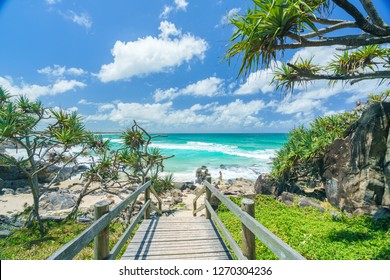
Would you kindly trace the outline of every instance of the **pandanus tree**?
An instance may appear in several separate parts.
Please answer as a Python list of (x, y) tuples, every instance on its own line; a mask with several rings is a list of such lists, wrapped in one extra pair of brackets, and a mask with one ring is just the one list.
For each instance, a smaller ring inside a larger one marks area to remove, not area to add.
[[(241, 56), (242, 61), (239, 75), (247, 75), (252, 71), (262, 67), (269, 67), (272, 62), (277, 60), (277, 54), (283, 55), (284, 51), (300, 49), (307, 47), (338, 46), (339, 50), (344, 51), (340, 54), (335, 54), (333, 60), (327, 65), (316, 65), (312, 63), (312, 59), (298, 59), (291, 63), (284, 63), (276, 68), (274, 80), (276, 86), (289, 91), (294, 89), (295, 84), (304, 84), (317, 80), (340, 81), (354, 83), (369, 79), (377, 79), (381, 82), (387, 82), (390, 77), (390, 50), (387, 44), (390, 42), (390, 28), (381, 17), (371, 0), (358, 0), (363, 8), (357, 9), (357, 0), (353, 2), (346, 0), (253, 0), (255, 6), (248, 10), (246, 14), (233, 17), (230, 22), (237, 29), (231, 38), (231, 44), (225, 57), (230, 61), (233, 57)], [(351, 18), (352, 20), (333, 18), (336, 10), (346, 18)]]
[[(2, 164), (16, 166), (26, 177), (33, 196), (33, 208), (27, 224), (32, 225), (35, 220), (38, 223), (40, 231), (43, 234), (45, 230), (40, 217), (39, 208), (39, 198), (42, 192), (39, 182), (39, 174), (56, 165), (59, 167), (56, 172), (56, 174), (47, 187), (49, 187), (58, 177), (63, 169), (71, 164), (75, 163), (76, 159), (87, 149), (86, 143), (88, 138), (88, 134), (85, 129), (80, 117), (76, 112), (70, 112), (45, 108), (40, 101), (32, 101), (23, 96), (12, 96), (4, 89), (0, 87), (0, 143), (7, 142), (15, 147), (19, 152), (15, 155), (4, 153), (0, 153), (0, 160)], [(71, 149), (78, 145), (79, 149)]]
[[(120, 135), (123, 143), (121, 148), (113, 149), (109, 139), (105, 139), (100, 135), (90, 135), (88, 145), (90, 160), (90, 167), (81, 175), (84, 179), (81, 191), (75, 205), (67, 218), (74, 218), (81, 203), (84, 197), (98, 190), (109, 193), (118, 195), (118, 190), (145, 183), (149, 178), (155, 184), (160, 182), (159, 174), (164, 168), (164, 161), (173, 156), (163, 156), (158, 148), (150, 147), (153, 139), (160, 136), (158, 135), (152, 136), (136, 122), (134, 120), (134, 125), (127, 129)], [(132, 212), (133, 204), (130, 209)]]
[(120, 159), (124, 164), (127, 170), (127, 175), (129, 179), (140, 179), (143, 184), (149, 179), (153, 178), (157, 179), (157, 175), (164, 170), (164, 161), (174, 156), (162, 156), (160, 149), (151, 146), (152, 140), (162, 135), (156, 135), (152, 136), (135, 121), (134, 120), (134, 125), (126, 130), (122, 134), (122, 138), (124, 145), (119, 155)]

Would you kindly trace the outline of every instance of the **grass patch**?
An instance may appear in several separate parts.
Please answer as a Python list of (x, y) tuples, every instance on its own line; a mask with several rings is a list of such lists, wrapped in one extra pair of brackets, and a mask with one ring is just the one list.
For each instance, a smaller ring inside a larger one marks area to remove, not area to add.
[[(86, 229), (89, 225), (78, 223), (74, 221), (60, 222), (46, 221), (45, 226), (47, 229), (47, 234), (43, 237), (40, 236), (38, 229), (31, 228), (22, 228), (9, 237), (0, 240), (0, 260), (42, 260), (46, 259), (61, 247), (79, 235), (82, 231)], [(119, 221), (115, 221), (110, 224), (110, 249), (112, 249), (126, 229)], [(79, 260), (86, 260), (94, 258), (93, 241), (73, 258)], [(131, 237), (118, 256), (120, 258), (131, 239)]]
[[(308, 259), (325, 260), (369, 260), (390, 259), (390, 221), (386, 220), (375, 222), (369, 216), (356, 216), (349, 218), (343, 215), (339, 217), (335, 217), (327, 212), (323, 213), (311, 207), (303, 208), (296, 206), (289, 207), (266, 196), (258, 195), (255, 199), (256, 208), (255, 213), (256, 219), (295, 250)], [(218, 215), (234, 238), (238, 244), (241, 244), (241, 222), (222, 204), (218, 210)], [(256, 238), (256, 251), (257, 259), (270, 260), (278, 258)], [(231, 198), (232, 201), (240, 206), (241, 198)]]

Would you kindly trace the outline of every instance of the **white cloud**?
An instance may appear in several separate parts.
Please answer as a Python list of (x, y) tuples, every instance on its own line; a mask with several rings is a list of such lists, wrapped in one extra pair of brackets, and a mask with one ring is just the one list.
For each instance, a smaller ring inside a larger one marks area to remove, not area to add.
[(294, 99), (293, 101), (289, 102), (285, 101), (281, 103), (278, 107), (276, 111), (283, 114), (286, 114), (291, 115), (289, 114), (303, 113), (310, 114), (314, 109), (318, 109), (322, 106), (322, 102), (320, 100), (308, 99)]
[(339, 51), (335, 50), (341, 46), (324, 46), (322, 47), (317, 47), (303, 48), (296, 52), (290, 61), (291, 62), (293, 62), (300, 58), (307, 60), (312, 58), (312, 63), (314, 64), (323, 66), (329, 64), (332, 59), (333, 59), (335, 54), (341, 52)]
[(58, 111), (64, 111), (68, 113), (76, 112), (78, 111), (78, 107), (75, 106), (67, 108), (63, 108), (56, 106), (52, 107), (53, 110)]
[(211, 97), (223, 94), (223, 80), (215, 77), (212, 77), (205, 79), (189, 85), (182, 89), (172, 88), (165, 90), (158, 89), (155, 91), (154, 98), (157, 103), (163, 100), (171, 100), (180, 96), (186, 95), (187, 96), (191, 95), (192, 96), (204, 96)]
[(174, 10), (174, 7), (165, 5), (163, 10), (160, 15), (160, 18), (166, 19), (168, 18), (170, 13)]
[(93, 23), (93, 22), (91, 18), (88, 14), (84, 13), (79, 13), (79, 14), (71, 10), (70, 10), (66, 13), (64, 13), (60, 12), (60, 13), (64, 18), (68, 19), (77, 24), (87, 29), (89, 29), (92, 27)]
[(185, 62), (189, 62), (196, 57), (203, 61), (208, 45), (206, 41), (189, 34), (181, 35), (172, 39), (170, 36), (179, 32), (173, 24), (165, 21), (160, 23), (160, 29), (162, 32), (158, 38), (150, 36), (144, 38), (140, 38), (136, 41), (127, 42), (117, 41), (111, 51), (114, 58), (114, 62), (102, 66), (97, 76), (99, 77), (102, 82), (107, 82), (127, 79), (136, 76), (148, 75), (152, 73), (166, 72), (181, 65)]
[(38, 70), (38, 73), (43, 74), (50, 76), (57, 77), (62, 77), (66, 75), (68, 75), (79, 76), (87, 73), (86, 71), (80, 68), (73, 68), (75, 67), (69, 68), (64, 67), (66, 66), (55, 65), (52, 67), (48, 66)]
[(188, 7), (188, 2), (185, 0), (174, 0), (174, 6), (166, 5), (165, 5), (163, 10), (160, 15), (160, 18), (167, 19), (171, 13), (171, 12), (176, 11), (176, 12), (181, 10), (182, 11), (186, 11), (187, 5)]
[(261, 93), (266, 93), (274, 91), (275, 86), (271, 84), (271, 82), (274, 76), (273, 73), (274, 72), (273, 68), (267, 68), (269, 69), (255, 71), (257, 72), (250, 73), (246, 80), (243, 84), (240, 84), (238, 89), (234, 91), (234, 94), (239, 95), (243, 95)]
[(248, 126), (248, 117), (250, 117), (250, 123), (253, 123), (253, 115), (257, 115), (265, 106), (264, 102), (261, 100), (255, 100), (245, 103), (242, 100), (238, 99), (237, 100), (226, 105), (222, 105), (215, 108), (214, 111), (215, 119), (215, 123), (224, 126), (227, 124), (233, 126), (238, 126), (242, 125), (244, 126)]
[(179, 96), (180, 94), (178, 88), (172, 88), (165, 90), (157, 89), (154, 94), (154, 98), (156, 102), (159, 102), (166, 99), (171, 100)]
[(53, 5), (61, 2), (61, 0), (46, 0), (46, 3), (50, 5)]
[(215, 26), (218, 27), (224, 26), (229, 24), (229, 20), (241, 11), (241, 8), (234, 8), (230, 10), (229, 10), (226, 15), (225, 15), (221, 18), (219, 24)]
[(181, 34), (181, 31), (177, 29), (175, 25), (174, 24), (167, 21), (162, 21), (160, 24), (159, 29), (161, 32), (159, 36), (161, 38), (164, 40), (168, 40), (170, 36), (177, 36)]
[(174, 0), (174, 1), (176, 5), (176, 9), (182, 10), (186, 10), (187, 6), (188, 6), (188, 2), (185, 0)]
[(115, 109), (115, 105), (113, 104), (107, 103), (109, 104), (103, 104), (99, 105), (98, 110), (98, 112), (104, 112), (109, 111)]
[(54, 84), (44, 86), (32, 84), (27, 84), (23, 82), (19, 85), (16, 85), (10, 77), (0, 77), (0, 85), (9, 91), (13, 95), (24, 95), (31, 99), (31, 100), (35, 100), (42, 96), (54, 95), (67, 92), (73, 90), (73, 91), (79, 88), (83, 88), (87, 85), (79, 81), (73, 80), (58, 79)]
[(136, 120), (145, 125), (145, 128), (156, 130), (166, 129), (172, 131), (172, 129), (193, 129), (202, 125), (202, 128), (217, 131), (228, 131), (233, 128), (258, 127), (263, 126), (263, 122), (257, 115), (265, 106), (264, 102), (257, 100), (246, 103), (238, 99), (236, 101), (223, 105), (217, 103), (205, 104), (207, 105), (196, 104), (187, 109), (175, 109), (172, 102), (150, 104), (132, 103), (125, 103), (121, 102), (112, 107), (113, 109), (107, 107), (107, 111), (102, 114), (91, 115), (86, 118), (87, 121), (108, 120), (118, 123), (123, 126), (127, 126), (132, 120)]
[(221, 93), (223, 84), (223, 80), (215, 77), (212, 77), (205, 79), (189, 85), (181, 91), (185, 95), (202, 96), (206, 96), (211, 97), (217, 95)]

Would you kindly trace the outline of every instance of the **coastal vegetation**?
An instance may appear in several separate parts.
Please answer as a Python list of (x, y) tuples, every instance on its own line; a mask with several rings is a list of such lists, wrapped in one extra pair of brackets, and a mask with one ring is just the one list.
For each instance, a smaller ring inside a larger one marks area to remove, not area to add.
[[(296, 205), (289, 207), (268, 196), (259, 195), (255, 196), (255, 216), (257, 220), (306, 258), (316, 260), (363, 260), (368, 259), (377, 260), (390, 258), (390, 227), (386, 220), (373, 221), (369, 216), (361, 216), (347, 217), (329, 205), (325, 205), (325, 214), (312, 207), (300, 208)], [(38, 230), (18, 230), (11, 236), (5, 239), (0, 239), (0, 259), (45, 259), (67, 242), (71, 240), (83, 231), (88, 226), (74, 221), (59, 222), (44, 221), (47, 232), (46, 237), (41, 237)], [(241, 223), (223, 204), (218, 207), (218, 215), (234, 238), (237, 243), (241, 244)], [(263, 245), (260, 241), (256, 239), (256, 249), (257, 259), (276, 259), (272, 252)], [(117, 220), (110, 228), (110, 242), (115, 243), (124, 230), (124, 225)], [(91, 244), (78, 254), (75, 259), (93, 259), (93, 245)], [(239, 206), (242, 198), (231, 198)]]
[[(76, 161), (77, 157), (84, 153), (88, 148), (88, 141), (89, 135), (86, 131), (79, 115), (74, 112), (70, 113), (62, 110), (57, 110), (50, 108), (45, 108), (40, 101), (31, 101), (26, 97), (22, 96), (16, 97), (11, 96), (6, 90), (0, 87), (0, 143), (7, 141), (20, 151), (24, 151), (25, 155), (16, 157), (4, 153), (0, 153), (0, 161), (3, 165), (16, 166), (27, 177), (28, 183), (32, 193), (34, 203), (31, 214), (28, 220), (30, 226), (35, 220), (38, 224), (41, 234), (44, 234), (45, 229), (40, 217), (39, 210), (39, 198), (42, 193), (43, 188), (40, 186), (38, 178), (39, 174), (44, 172), (55, 165), (61, 165), (56, 174), (47, 187), (50, 187), (56, 180), (63, 169)], [(71, 149), (76, 146), (81, 147), (76, 151)], [(42, 124), (48, 124), (45, 128)]]
[[(334, 209), (329, 204), (325, 205), (326, 211), (323, 213), (317, 209), (310, 207), (301, 208), (296, 205), (291, 206), (287, 206), (271, 197), (258, 194), (255, 198), (255, 218), (262, 224), (281, 239), (306, 258), (313, 260), (369, 260), (390, 259), (390, 228), (388, 220), (383, 220), (373, 221), (371, 217), (367, 216), (358, 216), (348, 217)], [(241, 223), (224, 205), (220, 205), (218, 209), (218, 215), (234, 238), (237, 244), (241, 244)], [(277, 259), (273, 253), (256, 238), (256, 258), (265, 260), (268, 259)], [(237, 198), (231, 197), (230, 199), (238, 205), (241, 205), (241, 198)]]
[[(57, 250), (68, 242), (75, 238), (90, 225), (81, 223), (74, 220), (70, 220), (68, 221), (43, 221), (46, 232), (45, 236), (42, 236), (37, 228), (23, 229), (16, 230), (12, 236), (0, 239), (0, 260), (45, 260)], [(110, 224), (109, 235), (110, 233), (110, 248), (112, 248), (122, 235), (126, 227), (119, 219), (118, 219)], [(93, 240), (88, 246), (83, 249), (80, 253), (76, 255), (75, 260), (90, 260), (94, 258)], [(124, 250), (119, 254), (123, 254)]]
[(301, 179), (305, 179), (308, 185), (323, 181), (322, 175), (326, 164), (324, 158), (328, 147), (337, 139), (344, 138), (345, 131), (354, 123), (358, 120), (362, 113), (371, 105), (375, 103), (385, 102), (390, 96), (390, 91), (386, 91), (378, 95), (370, 95), (365, 104), (359, 103), (357, 107), (350, 112), (345, 112), (328, 116), (320, 116), (316, 118), (310, 123), (308, 127), (301, 126), (289, 132), (289, 136), (288, 140), (278, 152), (273, 160), (272, 170), (271, 174), (276, 180), (282, 184), (293, 184)]
[[(59, 181), (63, 170), (69, 166), (76, 166), (80, 156), (89, 157), (90, 161), (89, 167), (81, 173), (81, 182), (82, 188), (74, 206), (67, 216), (67, 220), (75, 218), (81, 202), (84, 197), (96, 191), (117, 194), (116, 190), (143, 183), (150, 179), (157, 185), (160, 192), (172, 186), (172, 177), (160, 178), (159, 174), (164, 168), (163, 161), (173, 156), (163, 156), (158, 148), (150, 148), (151, 141), (159, 135), (152, 136), (134, 121), (133, 125), (122, 133), (123, 144), (121, 148), (113, 150), (108, 140), (87, 131), (80, 116), (75, 112), (68, 112), (64, 110), (52, 108), (45, 108), (40, 101), (31, 101), (26, 97), (22, 96), (16, 97), (11, 95), (4, 89), (0, 87), (0, 143), (7, 143), (23, 154), (13, 155), (4, 152), (0, 152), (0, 165), (12, 167), (17, 167), (27, 179), (33, 198), (33, 206), (26, 222), (27, 227), (34, 227), (36, 222), (43, 237), (46, 230), (40, 214), (40, 198), (43, 193), (50, 191), (51, 186)], [(54, 175), (51, 179), (47, 184), (40, 183), (40, 177), (47, 177), (47, 170), (54, 171)]]
[[(390, 73), (388, 69), (390, 61), (390, 49), (386, 44), (390, 42), (390, 26), (385, 23), (371, 0), (359, 0), (364, 10), (360, 11), (356, 5), (344, 0), (253, 0), (254, 7), (248, 10), (245, 15), (237, 15), (231, 18), (230, 23), (237, 29), (230, 39), (231, 45), (227, 51), (225, 58), (229, 60), (236, 56), (241, 56), (242, 60), (239, 75), (249, 75), (252, 71), (262, 67), (268, 67), (278, 59), (277, 54), (283, 55), (285, 50), (294, 50), (309, 47), (334, 46), (343, 51), (341, 54), (335, 54), (333, 60), (325, 65), (319, 65), (312, 63), (313, 59), (297, 59), (292, 62), (277, 64), (273, 81), (277, 88), (282, 88), (291, 92), (295, 85), (303, 85), (316, 80), (327, 80), (334, 83), (339, 81), (352, 84), (367, 79), (378, 79), (383, 82), (390, 78)], [(332, 17), (336, 14), (336, 10), (354, 19), (352, 21)]]

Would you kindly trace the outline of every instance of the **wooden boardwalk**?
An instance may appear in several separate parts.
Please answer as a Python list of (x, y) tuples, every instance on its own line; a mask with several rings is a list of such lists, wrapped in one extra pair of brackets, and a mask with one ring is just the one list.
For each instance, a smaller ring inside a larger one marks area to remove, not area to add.
[(122, 260), (143, 260), (184, 259), (200, 259), (227, 260), (232, 258), (227, 248), (212, 221), (202, 217), (182, 216), (169, 216), (155, 217), (151, 219), (143, 221), (122, 257)]

